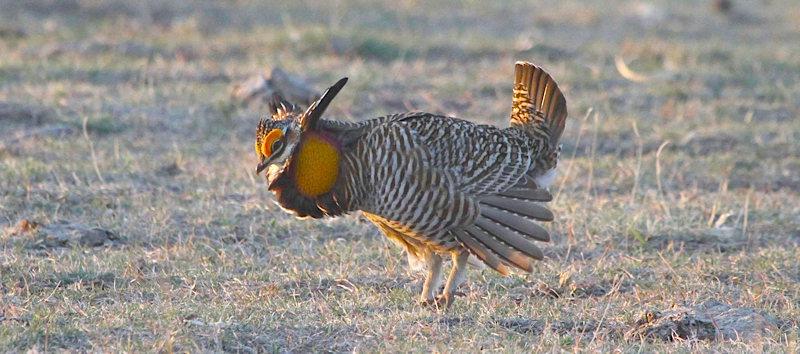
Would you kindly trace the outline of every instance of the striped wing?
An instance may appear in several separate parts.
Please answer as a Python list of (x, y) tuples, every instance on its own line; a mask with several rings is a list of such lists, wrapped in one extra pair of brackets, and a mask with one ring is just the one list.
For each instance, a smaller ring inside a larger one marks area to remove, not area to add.
[(553, 214), (538, 203), (552, 199), (546, 190), (539, 189), (525, 174), (530, 164), (530, 157), (526, 155), (525, 145), (494, 128), (472, 125), (463, 121), (451, 119), (452, 124), (441, 124), (449, 118), (426, 116), (381, 125), (374, 129), (360, 144), (362, 166), (372, 166), (360, 181), (353, 179), (355, 183), (374, 187), (369, 194), (370, 203), (361, 207), (364, 211), (384, 218), (388, 227), (405, 235), (424, 236), (428, 245), (449, 249), (458, 244), (468, 249), (477, 257), (501, 273), (508, 274), (508, 265), (527, 271), (533, 270), (529, 259), (543, 259), (543, 253), (532, 241), (549, 241), (548, 232), (532, 220), (552, 221)]

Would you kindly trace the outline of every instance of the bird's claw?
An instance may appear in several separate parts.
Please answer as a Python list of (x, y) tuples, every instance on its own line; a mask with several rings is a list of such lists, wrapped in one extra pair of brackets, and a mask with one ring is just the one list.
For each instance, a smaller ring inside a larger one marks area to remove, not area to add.
[(434, 310), (443, 310), (449, 308), (449, 304), (443, 296), (440, 296), (436, 298), (423, 300), (418, 303), (423, 308)]
[(421, 307), (435, 309), (440, 310), (445, 309), (449, 309), (454, 302), (455, 296), (465, 296), (464, 292), (457, 291), (448, 294), (444, 294), (436, 298), (423, 300), (419, 303)]

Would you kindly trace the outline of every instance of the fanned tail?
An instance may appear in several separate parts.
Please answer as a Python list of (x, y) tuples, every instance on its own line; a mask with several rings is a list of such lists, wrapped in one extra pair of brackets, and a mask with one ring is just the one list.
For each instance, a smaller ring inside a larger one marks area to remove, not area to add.
[(564, 130), (567, 113), (566, 100), (556, 83), (548, 73), (531, 63), (527, 62), (516, 62), (511, 118), (510, 124), (532, 133), (541, 132), (540, 125), (545, 123), (549, 130), (551, 146), (555, 146)]
[(539, 193), (525, 193), (521, 195), (495, 196), (480, 197), (480, 215), (471, 226), (452, 231), (453, 235), (475, 256), (492, 268), (504, 275), (508, 274), (508, 265), (529, 272), (533, 270), (530, 259), (542, 260), (544, 256), (540, 248), (535, 245), (533, 241), (549, 242), (550, 237), (547, 231), (531, 220), (552, 221), (554, 217), (551, 211), (537, 203), (553, 199), (546, 191)]

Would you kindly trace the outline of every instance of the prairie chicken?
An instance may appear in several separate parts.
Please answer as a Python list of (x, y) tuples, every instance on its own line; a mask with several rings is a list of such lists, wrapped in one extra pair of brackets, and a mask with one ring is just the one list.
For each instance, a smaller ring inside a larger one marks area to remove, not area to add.
[[(442, 300), (449, 306), (458, 287), (464, 279), (467, 263), (481, 267), (485, 264), (507, 276), (510, 266), (529, 272), (533, 271), (530, 259), (543, 260), (543, 253), (532, 241), (550, 241), (548, 232), (532, 220), (551, 221), (554, 217), (551, 211), (539, 204), (553, 199), (547, 188), (554, 175), (561, 148), (557, 144), (567, 117), (566, 100), (549, 74), (531, 63), (517, 62), (515, 72), (510, 127), (503, 129), (487, 125), (477, 125), (464, 120), (419, 112), (391, 115), (356, 123), (350, 123), (321, 119), (323, 112), (347, 81), (345, 77), (328, 89), (319, 100), (304, 112), (275, 94), (271, 106), (272, 116), (261, 120), (258, 125), (255, 146), (259, 159), (257, 174), (268, 168), (269, 189), (277, 195), (277, 202), (285, 209), (301, 217), (319, 218), (340, 215), (359, 210), (393, 241), (406, 249), (411, 265), (426, 264), (427, 270), (420, 301), (431, 304)], [(443, 257), (450, 254), (454, 263), (441, 297), (437, 298), (441, 281)]]

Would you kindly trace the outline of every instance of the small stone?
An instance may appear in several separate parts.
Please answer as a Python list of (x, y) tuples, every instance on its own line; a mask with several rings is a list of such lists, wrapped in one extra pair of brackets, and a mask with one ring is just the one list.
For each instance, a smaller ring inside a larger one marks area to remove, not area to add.
[(651, 310), (646, 312), (635, 321), (634, 328), (625, 334), (625, 339), (643, 338), (649, 340), (659, 340), (670, 341), (678, 339), (718, 340), (741, 340), (748, 341), (752, 340), (758, 335), (763, 335), (778, 328), (777, 319), (761, 310), (753, 308), (735, 307), (715, 299), (709, 299), (700, 304), (691, 306), (678, 306), (667, 311), (660, 312)]
[(96, 247), (101, 246), (109, 239), (109, 232), (98, 228), (93, 229), (85, 230), (80, 238), (80, 245), (84, 247)]
[(182, 171), (175, 161), (173, 163), (162, 165), (156, 172), (157, 175), (162, 176), (166, 176), (173, 177), (179, 175)]

